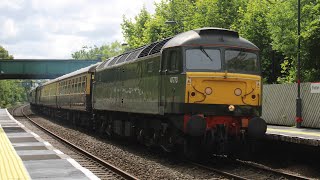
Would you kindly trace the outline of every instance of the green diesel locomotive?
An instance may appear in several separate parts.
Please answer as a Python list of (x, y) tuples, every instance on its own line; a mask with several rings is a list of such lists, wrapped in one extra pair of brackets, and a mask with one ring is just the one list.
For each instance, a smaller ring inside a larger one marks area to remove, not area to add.
[[(185, 153), (192, 156), (199, 153), (216, 151), (221, 152), (229, 151), (228, 147), (235, 142), (245, 141), (249, 138), (254, 139), (264, 136), (266, 129), (266, 122), (260, 118), (262, 97), (261, 89), (262, 83), (259, 55), (259, 49), (252, 43), (240, 37), (237, 32), (218, 28), (202, 28), (182, 33), (177, 35), (130, 51), (109, 59), (98, 65), (77, 73), (73, 73), (49, 82), (36, 89), (36, 93), (32, 93), (37, 100), (32, 100), (32, 107), (36, 106), (39, 111), (49, 111), (51, 115), (60, 117), (75, 124), (87, 127), (108, 136), (117, 136), (135, 139), (148, 146), (157, 145), (168, 151), (172, 150), (177, 147), (184, 147)], [(83, 97), (83, 102), (77, 104), (77, 108), (71, 103), (75, 92), (73, 83), (83, 80), (87, 83), (79, 87)], [(46, 97), (42, 96), (41, 89), (45, 89), (54, 87), (51, 95), (56, 98), (55, 104), (44, 102)], [(70, 95), (70, 104), (65, 104)]]

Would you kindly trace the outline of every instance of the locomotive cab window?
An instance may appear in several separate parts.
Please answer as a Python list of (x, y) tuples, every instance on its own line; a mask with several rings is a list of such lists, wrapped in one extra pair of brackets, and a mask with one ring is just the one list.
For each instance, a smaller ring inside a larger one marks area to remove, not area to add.
[(180, 49), (169, 49), (164, 52), (164, 61), (162, 70), (164, 71), (166, 70), (170, 73), (177, 73), (181, 71), (182, 61), (182, 57)]
[(221, 51), (217, 49), (207, 48), (200, 47), (200, 48), (191, 49), (187, 49), (186, 52), (185, 56), (186, 60), (186, 68), (189, 70), (205, 70), (220, 71), (222, 67), (221, 58)]
[(226, 50), (225, 53), (225, 61), (227, 68), (228, 72), (241, 73), (245, 73), (258, 74), (260, 70), (259, 65), (258, 58), (257, 54), (251, 52), (247, 52), (239, 50)]

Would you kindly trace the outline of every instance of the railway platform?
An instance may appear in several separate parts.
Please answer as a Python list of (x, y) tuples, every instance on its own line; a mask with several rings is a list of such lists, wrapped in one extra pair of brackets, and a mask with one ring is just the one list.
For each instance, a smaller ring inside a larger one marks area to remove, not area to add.
[(30, 179), (99, 179), (94, 174), (87, 169), (82, 167), (82, 166), (68, 156), (57, 149), (47, 142), (43, 141), (38, 135), (32, 132), (23, 125), (17, 121), (10, 115), (6, 109), (0, 109), (0, 179), (19, 179), (23, 180)]
[(301, 144), (315, 146), (320, 146), (320, 129), (300, 128), (284, 126), (282, 126), (268, 125), (266, 134), (266, 138), (270, 140), (284, 141), (285, 142)]

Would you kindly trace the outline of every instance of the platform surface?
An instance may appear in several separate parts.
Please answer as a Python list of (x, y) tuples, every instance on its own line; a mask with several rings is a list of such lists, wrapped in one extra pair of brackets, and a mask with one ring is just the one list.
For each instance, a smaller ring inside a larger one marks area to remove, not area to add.
[(85, 179), (100, 179), (87, 169), (84, 168), (71, 158), (57, 149), (56, 149), (49, 143), (44, 141), (36, 134), (32, 132), (23, 125), (17, 121), (10, 115), (6, 109), (0, 109), (0, 180), (5, 179), (17, 179), (21, 180), (32, 179), (72, 179), (76, 180)]
[(281, 126), (268, 125), (267, 131), (266, 134), (267, 139), (277, 140), (294, 143), (309, 145), (316, 146), (320, 146), (320, 129), (300, 128), (293, 127)]

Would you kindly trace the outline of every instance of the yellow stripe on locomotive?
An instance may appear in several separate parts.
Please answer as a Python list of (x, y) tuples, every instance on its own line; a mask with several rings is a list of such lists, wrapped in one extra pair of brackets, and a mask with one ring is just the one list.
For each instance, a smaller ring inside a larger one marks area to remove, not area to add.
[(212, 104), (223, 104), (259, 106), (261, 105), (261, 76), (257, 75), (243, 74), (230, 73), (214, 72), (186, 72), (186, 86), (185, 103)]

